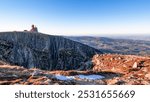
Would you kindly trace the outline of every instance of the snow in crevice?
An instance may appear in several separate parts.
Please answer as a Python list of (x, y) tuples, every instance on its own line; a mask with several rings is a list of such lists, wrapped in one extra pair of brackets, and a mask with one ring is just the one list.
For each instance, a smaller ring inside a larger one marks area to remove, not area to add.
[(79, 79), (92, 80), (96, 80), (103, 79), (105, 77), (103, 76), (94, 74), (92, 75), (84, 75), (80, 74), (82, 75), (69, 76), (57, 75), (55, 75), (55, 77), (56, 79), (65, 81), (66, 80), (73, 80), (77, 78)]
[(82, 79), (95, 80), (101, 79), (105, 77), (104, 76), (98, 75), (92, 74), (94, 75), (78, 75), (79, 78)]

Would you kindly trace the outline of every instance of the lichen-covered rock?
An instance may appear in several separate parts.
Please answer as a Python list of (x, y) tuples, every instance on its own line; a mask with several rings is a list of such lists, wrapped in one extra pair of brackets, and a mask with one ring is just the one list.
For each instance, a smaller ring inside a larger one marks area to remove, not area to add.
[[(97, 84), (101, 85), (105, 84), (105, 82), (101, 80), (89, 80), (81, 78), (75, 78), (71, 80), (62, 80), (62, 78), (58, 79), (58, 75), (62, 77), (64, 75), (71, 75), (86, 74), (90, 75), (91, 74), (95, 74), (94, 72), (86, 71), (78, 71), (74, 70), (66, 71), (51, 71), (41, 70), (36, 68), (26, 69), (28, 68), (23, 68), (19, 66), (14, 66), (7, 64), (9, 65), (0, 65), (0, 85), (14, 85), (18, 84), (23, 85), (93, 85)], [(70, 76), (65, 76), (68, 77)]]
[(124, 74), (118, 77), (107, 79), (105, 80), (108, 85), (141, 85), (149, 85), (150, 83), (150, 57), (146, 56), (145, 57), (141, 56), (129, 55), (111, 54), (104, 54), (100, 55), (96, 55), (94, 56), (92, 61), (94, 65), (93, 70), (99, 72), (113, 72), (120, 73)]
[[(93, 57), (92, 61), (94, 65), (93, 70), (96, 71), (108, 71), (122, 73), (127, 73), (131, 71), (137, 71), (141, 69), (143, 70), (145, 67), (150, 67), (150, 57), (146, 57), (145, 55), (145, 57), (141, 56), (129, 55), (113, 54), (98, 54), (94, 56)], [(146, 71), (147, 69), (147, 68), (145, 69)]]
[[(76, 69), (85, 70), (90, 67), (91, 64), (89, 63), (91, 57), (97, 53), (101, 53), (100, 51), (86, 45), (70, 40), (60, 36), (55, 36), (38, 33), (24, 32), (3, 32), (1, 33), (0, 34), (0, 60), (2, 60), (15, 65), (23, 66), (27, 68), (32, 68), (34, 67), (46, 70), (69, 70)], [(90, 65), (87, 65), (85, 64), (89, 64)]]

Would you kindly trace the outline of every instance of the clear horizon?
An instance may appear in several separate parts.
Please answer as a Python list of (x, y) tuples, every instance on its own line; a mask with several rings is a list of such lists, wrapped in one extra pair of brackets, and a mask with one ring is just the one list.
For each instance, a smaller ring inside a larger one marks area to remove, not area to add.
[(76, 35), (81, 36), (90, 35), (92, 34), (96, 36), (107, 35), (105, 36), (114, 35), (137, 35), (146, 34), (146, 35), (150, 34), (150, 19), (149, 21), (150, 15), (150, 1), (148, 0), (1, 0), (0, 7), (0, 21), (1, 23), (0, 28), (0, 32), (11, 31), (17, 31), (30, 30), (32, 24), (34, 24), (38, 27), (39, 31), (40, 32), (48, 34), (59, 35)]

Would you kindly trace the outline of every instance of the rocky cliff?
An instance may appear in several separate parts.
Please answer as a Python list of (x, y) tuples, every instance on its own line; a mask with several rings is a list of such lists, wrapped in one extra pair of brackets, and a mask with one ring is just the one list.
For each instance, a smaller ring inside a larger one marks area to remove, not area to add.
[(86, 45), (67, 39), (60, 36), (56, 36), (48, 35), (40, 33), (20, 32), (3, 32), (1, 33), (0, 34), (0, 60), (6, 61), (7, 62), (11, 64), (22, 66), (28, 68), (32, 68), (34, 67), (46, 70), (68, 70), (77, 69), (84, 70), (88, 67), (87, 66), (91, 64), (90, 60), (94, 54), (98, 53), (102, 53), (100, 51)]

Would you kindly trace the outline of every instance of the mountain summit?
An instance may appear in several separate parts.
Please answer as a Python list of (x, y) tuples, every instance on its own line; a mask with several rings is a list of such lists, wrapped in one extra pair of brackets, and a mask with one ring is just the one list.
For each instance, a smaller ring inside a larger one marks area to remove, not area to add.
[(102, 52), (86, 45), (68, 39), (60, 36), (56, 36), (48, 35), (40, 33), (22, 32), (1, 32), (0, 35), (0, 60), (2, 60), (10, 63), (11, 64), (17, 65), (29, 68), (33, 68), (34, 67), (46, 70), (71, 70), (75, 69), (86, 70), (89, 65), (91, 64), (91, 57), (97, 53), (102, 53)]

